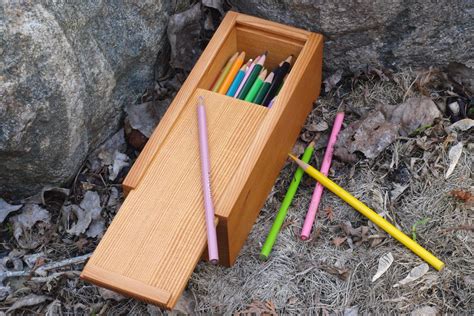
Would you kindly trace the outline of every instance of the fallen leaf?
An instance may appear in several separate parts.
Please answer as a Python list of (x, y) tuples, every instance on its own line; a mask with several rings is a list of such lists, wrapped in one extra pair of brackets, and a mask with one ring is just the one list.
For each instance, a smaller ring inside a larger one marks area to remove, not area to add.
[(130, 161), (129, 157), (125, 154), (115, 151), (113, 161), (113, 165), (112, 165), (108, 167), (109, 171), (109, 180), (115, 180), (120, 172), (123, 168), (129, 166), (129, 161)]
[(2, 223), (9, 214), (16, 211), (20, 209), (24, 205), (12, 205), (6, 202), (4, 199), (0, 198), (0, 223)]
[(341, 70), (339, 70), (324, 80), (325, 90), (326, 94), (327, 93), (336, 87), (337, 83), (338, 84), (342, 78), (343, 71)]
[(379, 258), (378, 267), (376, 274), (373, 276), (372, 281), (373, 282), (374, 282), (384, 274), (392, 264), (394, 260), (394, 259), (392, 255), (390, 251), (389, 253), (385, 254)]
[[(33, 249), (40, 245), (42, 241), (39, 235), (43, 235), (45, 229), (49, 227), (50, 223), (50, 215), (48, 211), (36, 204), (27, 204), (22, 209), (21, 213), (11, 218), (10, 220), (13, 225), (13, 234), (18, 243), (22, 248), (29, 249)], [(33, 228), (37, 224), (37, 229)]]
[(170, 316), (175, 315), (190, 315), (194, 313), (195, 311), (195, 307), (196, 303), (193, 296), (192, 295), (189, 291), (184, 291), (173, 309), (169, 314)]
[(172, 15), (169, 20), (167, 29), (167, 33), (171, 48), (171, 58), (170, 62), (173, 67), (185, 70), (190, 72), (201, 52), (200, 38), (201, 28), (200, 20), (202, 15), (201, 12), (201, 3), (197, 2), (196, 4), (186, 11)]
[(437, 310), (435, 307), (427, 306), (422, 306), (424, 307), (420, 307), (412, 311), (410, 315), (413, 316), (436, 316), (438, 311)]
[(469, 118), (465, 118), (458, 121), (449, 126), (447, 129), (448, 132), (456, 130), (461, 131), (466, 131), (474, 127), (474, 120)]
[(445, 179), (447, 179), (453, 172), (462, 154), (463, 144), (464, 143), (460, 142), (459, 143), (451, 147), (448, 154), (449, 160), (450, 161), (448, 169), (445, 175)]
[(356, 152), (361, 152), (366, 157), (370, 159), (375, 158), (401, 135), (406, 136), (411, 134), (419, 128), (431, 125), (434, 119), (441, 116), (441, 113), (431, 99), (426, 97), (420, 98), (410, 98), (406, 102), (396, 105), (386, 105), (369, 113), (363, 118), (352, 123), (339, 134), (335, 148), (334, 155), (345, 162), (353, 162), (357, 160)]
[(460, 190), (454, 190), (450, 191), (450, 195), (451, 195), (456, 198), (463, 201), (464, 202), (468, 203), (470, 202), (474, 202), (474, 195), (470, 192), (464, 190), (458, 189)]
[(332, 222), (334, 219), (334, 212), (332, 206), (329, 206), (324, 209), (324, 210), (328, 219)]
[(339, 246), (347, 240), (347, 237), (334, 237), (332, 241), (334, 245), (338, 247)]
[(253, 301), (245, 310), (237, 312), (237, 315), (277, 315), (276, 309), (274, 304), (270, 301)]
[(116, 292), (100, 287), (99, 286), (98, 290), (101, 297), (105, 300), (106, 300), (110, 299), (115, 301), (118, 302), (123, 300), (127, 298)]
[(305, 129), (311, 132), (320, 132), (325, 131), (329, 128), (328, 123), (324, 121), (319, 121), (321, 122), (313, 122), (305, 127)]
[(32, 294), (30, 294), (17, 300), (7, 311), (7, 313), (8, 313), (21, 308), (35, 305), (40, 304), (48, 300), (51, 300), (51, 298), (47, 296)]
[(404, 285), (408, 283), (412, 282), (420, 278), (429, 271), (429, 267), (427, 263), (423, 263), (418, 266), (412, 269), (408, 275), (408, 276), (403, 279), (393, 286), (393, 287), (397, 287), (401, 285)]
[[(147, 138), (150, 138), (154, 130), (158, 123), (161, 119), (166, 111), (170, 103), (169, 99), (161, 101), (153, 101), (147, 102), (140, 104), (130, 104), (125, 107), (125, 111), (127, 114), (126, 120), (132, 129), (137, 130)], [(108, 165), (112, 164), (111, 161)]]
[[(63, 214), (66, 222), (67, 232), (74, 235), (78, 236), (85, 233), (89, 237), (97, 237), (102, 234), (105, 228), (105, 223), (101, 215), (102, 208), (100, 202), (100, 198), (97, 192), (93, 191), (87, 191), (85, 194), (83, 199), (79, 205), (69, 205), (63, 207)], [(69, 222), (71, 221), (71, 214), (74, 214), (76, 218), (76, 222), (69, 226)]]
[(44, 260), (46, 257), (44, 253), (42, 252), (23, 256), (23, 261), (26, 263), (29, 268), (32, 268), (36, 266), (38, 261), (42, 259)]
[(127, 145), (125, 139), (125, 134), (124, 129), (121, 129), (106, 141), (97, 149), (90, 155), (88, 161), (90, 162), (92, 170), (97, 170), (104, 166), (108, 166), (113, 164), (115, 152), (125, 152)]
[(425, 97), (414, 97), (407, 100), (403, 103), (395, 106), (390, 114), (390, 122), (396, 124), (400, 127), (399, 132), (401, 136), (408, 136), (415, 132), (418, 128), (431, 125), (435, 119), (442, 115), (438, 108), (431, 98)]
[(403, 185), (396, 183), (393, 184), (394, 188), (391, 190), (390, 194), (391, 200), (392, 202), (396, 201), (398, 197), (402, 195), (405, 190), (410, 186), (408, 185)]

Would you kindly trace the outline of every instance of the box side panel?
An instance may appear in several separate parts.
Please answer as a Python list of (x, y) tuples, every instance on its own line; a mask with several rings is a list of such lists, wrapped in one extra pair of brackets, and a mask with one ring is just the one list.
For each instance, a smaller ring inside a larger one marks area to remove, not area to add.
[[(293, 145), (298, 136), (307, 116), (312, 108), (312, 104), (320, 93), (322, 61), (322, 37), (312, 34), (299, 57), (299, 64), (295, 65), (293, 78), (289, 77), (288, 80), (296, 80), (282, 89), (276, 102), (270, 110), (266, 120), (262, 125), (267, 126), (269, 133), (265, 135), (258, 135), (254, 144), (242, 167), (249, 171), (247, 175), (243, 175), (245, 170), (238, 170), (238, 176), (242, 181), (242, 189), (234, 201), (229, 198), (233, 210), (221, 225), (226, 225), (226, 231), (228, 238), (229, 260), (227, 264), (231, 265), (236, 259), (261, 208)], [(230, 187), (239, 186), (237, 177), (235, 182), (229, 184)]]

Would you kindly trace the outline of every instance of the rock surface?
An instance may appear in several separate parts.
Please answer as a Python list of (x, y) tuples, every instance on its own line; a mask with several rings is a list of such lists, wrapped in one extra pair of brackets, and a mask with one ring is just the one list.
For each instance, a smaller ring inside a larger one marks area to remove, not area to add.
[(400, 67), (435, 66), (443, 66), (451, 62), (458, 62), (474, 68), (474, 17), (474, 2), (466, 0), (451, 1), (447, 0), (435, 1), (417, 0), (413, 1), (399, 0), (390, 1), (376, 0), (349, 1), (265, 0), (236, 0), (232, 2), (240, 11), (324, 34), (325, 38), (324, 59), (325, 69), (330, 72), (340, 69), (355, 71), (369, 65), (396, 66)]
[(71, 178), (85, 159), (87, 154), (117, 129), (124, 105), (135, 100), (152, 81), (154, 64), (158, 53), (163, 45), (170, 9), (169, 1), (143, 1), (134, 2), (113, 2), (109, 3), (92, 1), (67, 2), (63, 1), (37, 2), (23, 1), (3, 2), (0, 8), (0, 171), (0, 193), (13, 192), (18, 195), (32, 194), (46, 184), (59, 184)]

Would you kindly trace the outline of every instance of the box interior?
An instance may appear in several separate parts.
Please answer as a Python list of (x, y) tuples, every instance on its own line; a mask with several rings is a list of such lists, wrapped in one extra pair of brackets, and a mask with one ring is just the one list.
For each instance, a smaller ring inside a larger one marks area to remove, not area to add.
[(270, 73), (282, 61), (286, 59), (289, 55), (293, 55), (292, 66), (295, 62), (305, 43), (304, 41), (288, 37), (284, 35), (257, 29), (251, 26), (241, 25), (238, 22), (224, 41), (219, 52), (211, 63), (206, 73), (201, 79), (197, 87), (208, 90), (221, 70), (225, 65), (230, 57), (236, 52), (246, 51), (245, 62), (250, 58), (254, 59), (266, 51), (268, 51), (267, 57), (264, 66)]

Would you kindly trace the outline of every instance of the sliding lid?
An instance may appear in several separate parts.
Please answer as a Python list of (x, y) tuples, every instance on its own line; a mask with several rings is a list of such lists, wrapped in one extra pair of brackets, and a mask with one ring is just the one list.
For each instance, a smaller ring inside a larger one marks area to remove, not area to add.
[(131, 191), (85, 268), (81, 277), (97, 284), (171, 309), (176, 303), (206, 246), (206, 231), (201, 181), (196, 102), (198, 96), (204, 96), (207, 114), (211, 168), (211, 182), (217, 217), (224, 211), (219, 206), (223, 200), (234, 170), (242, 160), (268, 110), (266, 108), (204, 90), (197, 89), (186, 105), (147, 169), (137, 188)]

